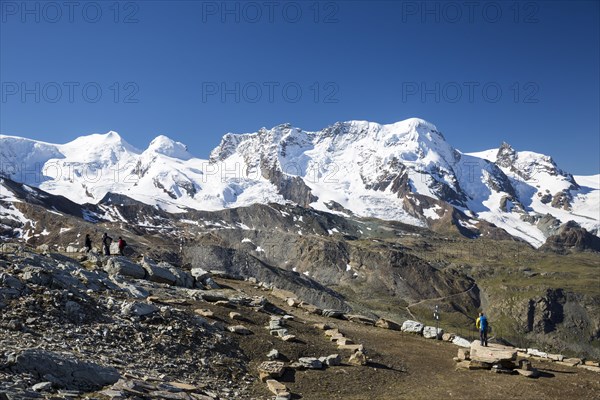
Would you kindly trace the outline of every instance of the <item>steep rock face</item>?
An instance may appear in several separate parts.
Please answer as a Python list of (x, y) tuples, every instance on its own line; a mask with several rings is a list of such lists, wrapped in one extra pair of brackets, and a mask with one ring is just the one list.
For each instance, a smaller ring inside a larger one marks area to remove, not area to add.
[(548, 333), (555, 330), (557, 326), (564, 321), (564, 306), (566, 299), (562, 289), (556, 290), (548, 290), (546, 295), (529, 300), (527, 311), (527, 321), (526, 332), (543, 333)]
[(549, 351), (576, 354), (587, 354), (591, 357), (599, 357), (600, 353), (596, 344), (600, 338), (600, 323), (598, 303), (598, 296), (592, 296), (558, 288), (549, 288), (540, 291), (537, 295), (529, 295), (518, 291), (510, 292), (504, 291), (500, 294), (485, 293), (488, 313), (491, 319), (491, 324), (496, 334), (522, 347), (538, 346)]
[(195, 266), (199, 266), (208, 270), (218, 270), (234, 276), (253, 277), (259, 281), (270, 284), (277, 288), (293, 292), (303, 300), (322, 308), (331, 308), (347, 311), (351, 309), (343, 300), (341, 296), (332, 290), (305, 276), (271, 266), (244, 252), (240, 252), (234, 249), (215, 245), (195, 245), (186, 247), (184, 260)]
[(549, 236), (545, 244), (539, 249), (563, 253), (574, 250), (581, 251), (587, 250), (600, 251), (600, 238), (594, 235), (582, 228), (576, 223), (569, 221), (569, 222), (560, 226), (553, 235)]

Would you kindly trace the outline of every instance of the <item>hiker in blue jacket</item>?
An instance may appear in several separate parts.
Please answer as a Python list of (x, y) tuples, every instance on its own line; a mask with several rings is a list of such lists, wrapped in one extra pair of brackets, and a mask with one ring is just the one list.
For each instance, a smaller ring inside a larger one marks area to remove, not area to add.
[(476, 327), (479, 329), (481, 345), (487, 347), (488, 345), (488, 323), (487, 318), (484, 314), (483, 312), (480, 312), (478, 317), (476, 321)]

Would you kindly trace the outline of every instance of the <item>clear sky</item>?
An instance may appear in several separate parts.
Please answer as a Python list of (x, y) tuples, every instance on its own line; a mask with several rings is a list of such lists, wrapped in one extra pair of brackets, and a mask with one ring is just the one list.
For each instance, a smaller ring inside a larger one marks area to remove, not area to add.
[(600, 173), (600, 30), (599, 1), (454, 2), (440, 1), (293, 1), (224, 2), (220, 1), (165, 1), (29, 2), (0, 0), (0, 132), (63, 144), (81, 135), (115, 130), (136, 147), (144, 149), (152, 138), (162, 133), (187, 144), (194, 155), (205, 158), (225, 132), (243, 133), (287, 122), (304, 129), (318, 130), (338, 121), (357, 119), (388, 123), (416, 116), (436, 124), (451, 144), (462, 151), (476, 151), (496, 147), (505, 140), (519, 150), (531, 150), (551, 155), (561, 168), (576, 174)]

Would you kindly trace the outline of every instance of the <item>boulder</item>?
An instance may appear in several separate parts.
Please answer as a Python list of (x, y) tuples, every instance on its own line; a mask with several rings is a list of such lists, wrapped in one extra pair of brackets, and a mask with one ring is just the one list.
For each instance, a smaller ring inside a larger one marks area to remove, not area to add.
[[(336, 328), (332, 328), (334, 329), (328, 329), (324, 331), (325, 336), (332, 337), (341, 334), (341, 332)], [(343, 337), (343, 334), (342, 335)]]
[(424, 337), (430, 339), (434, 339), (441, 338), (442, 333), (443, 335), (443, 331), (440, 327), (439, 329), (435, 327), (431, 326), (425, 326), (422, 333)]
[(285, 385), (276, 380), (272, 379), (270, 379), (266, 381), (268, 389), (274, 394), (278, 397), (290, 398), (290, 395)]
[(131, 315), (140, 316), (144, 316), (149, 315), (159, 310), (158, 307), (152, 304), (136, 301), (128, 302), (123, 305), (121, 309), (121, 314), (125, 316), (133, 316)]
[(556, 363), (567, 366), (574, 367), (582, 363), (581, 359), (577, 358), (566, 358), (561, 361), (559, 361)]
[[(330, 337), (330, 341), (332, 341), (336, 342), (340, 340), (345, 339), (345, 337), (342, 333), (338, 333), (331, 336)], [(343, 343), (346, 344), (351, 344), (349, 343)]]
[(348, 363), (352, 365), (363, 366), (367, 364), (367, 359), (365, 354), (361, 351), (357, 351), (351, 355), (348, 361)]
[(208, 289), (219, 289), (221, 288), (212, 277), (207, 277), (203, 282), (205, 288)]
[(488, 370), (492, 368), (493, 364), (491, 363), (484, 362), (471, 359), (469, 362), (469, 368), (467, 369), (473, 370), (484, 369), (488, 369)]
[(401, 330), (401, 325), (393, 321), (387, 319), (381, 318), (375, 322), (375, 326), (378, 327), (385, 329), (396, 330), (396, 331)]
[(499, 364), (494, 364), (491, 369), (491, 372), (496, 373), (502, 374), (506, 374), (510, 375), (514, 373), (513, 371), (515, 370), (508, 368), (507, 368)]
[(128, 293), (131, 297), (143, 299), (148, 297), (149, 295), (148, 291), (141, 287), (133, 284), (127, 281), (126, 279), (119, 275), (115, 275), (110, 277), (110, 281), (115, 284), (116, 287)]
[(338, 349), (345, 350), (349, 350), (353, 352), (361, 351), (361, 353), (364, 349), (364, 346), (361, 344), (338, 344)]
[(298, 307), (300, 303), (300, 301), (296, 298), (289, 297), (291, 298), (287, 298), (286, 303), (287, 301), (288, 306), (293, 307)]
[(582, 368), (590, 371), (600, 373), (600, 367), (595, 366), (591, 365), (581, 364), (576, 367), (581, 368)]
[(230, 312), (229, 314), (229, 318), (233, 320), (242, 320), (243, 318), (241, 314), (237, 312)]
[(515, 348), (496, 344), (490, 344), (486, 347), (480, 345), (480, 340), (476, 340), (471, 343), (470, 352), (470, 359), (474, 361), (483, 362), (491, 364), (499, 363), (503, 361), (511, 361), (516, 360), (517, 352)]
[(287, 335), (288, 335), (288, 330), (285, 328), (282, 328), (278, 329), (270, 330), (270, 335), (272, 336), (283, 337)]
[(541, 350), (530, 348), (527, 349), (527, 354), (531, 356), (541, 357), (542, 358), (546, 358), (548, 357), (548, 353), (540, 351)]
[(278, 350), (274, 349), (271, 349), (267, 354), (267, 358), (269, 358), (269, 360), (274, 360), (279, 358), (280, 354)]
[(273, 316), (269, 322), (269, 329), (273, 330), (282, 328), (285, 326), (285, 322), (282, 318), (278, 317), (273, 318)]
[(211, 276), (210, 272), (207, 271), (202, 268), (198, 267), (195, 267), (190, 270), (192, 276), (194, 277), (196, 281), (200, 281), (201, 282), (206, 278)]
[(455, 334), (451, 333), (443, 333), (442, 336), (442, 340), (448, 342), (452, 342), (455, 337)]
[(111, 275), (119, 275), (126, 276), (138, 279), (142, 279), (146, 277), (146, 271), (139, 265), (124, 257), (110, 257), (104, 266), (104, 270)]
[(331, 329), (331, 326), (327, 324), (323, 323), (318, 323), (313, 325), (313, 327), (320, 330), (327, 330)]
[(171, 285), (175, 285), (177, 278), (170, 270), (166, 268), (160, 267), (152, 260), (146, 257), (142, 258), (141, 265), (147, 273), (148, 277), (148, 280), (159, 283), (165, 283)]
[(325, 317), (340, 319), (341, 319), (345, 316), (344, 315), (343, 311), (330, 309), (325, 309), (322, 311), (322, 315)]
[(470, 360), (470, 349), (463, 348), (459, 348), (457, 357), (459, 361), (468, 360)]
[(214, 312), (208, 309), (195, 309), (194, 312), (199, 315), (201, 316), (210, 318), (214, 316)]
[(47, 244), (42, 244), (38, 246), (37, 245), (36, 250), (41, 252), (45, 252), (49, 251), (49, 245)]
[(45, 382), (41, 382), (34, 385), (33, 385), (31, 389), (38, 392), (50, 391), (51, 390), (53, 385), (52, 382), (47, 382), (49, 381)]
[(158, 263), (158, 267), (163, 268), (171, 272), (176, 278), (175, 286), (186, 288), (194, 288), (194, 279), (191, 274), (176, 267), (166, 262), (163, 261)]
[(303, 357), (299, 358), (298, 362), (303, 368), (312, 369), (321, 369), (324, 367), (323, 366), (322, 362), (318, 359), (314, 357)]
[(353, 340), (352, 340), (348, 338), (344, 337), (342, 338), (338, 338), (336, 341), (337, 345), (349, 345), (354, 344)]
[(235, 326), (230, 326), (227, 328), (230, 332), (242, 335), (248, 335), (252, 334), (252, 331), (242, 325), (233, 325)]
[(459, 336), (455, 336), (452, 340), (452, 343), (458, 346), (463, 347), (470, 348), (471, 346), (471, 342)]
[(514, 371), (523, 376), (530, 378), (537, 378), (539, 375), (538, 371), (536, 369), (528, 370), (519, 369), (515, 369)]
[(421, 334), (424, 328), (423, 324), (419, 322), (410, 320), (407, 320), (402, 324), (401, 331), (411, 333)]
[(260, 364), (258, 368), (259, 374), (259, 379), (263, 382), (269, 379), (276, 378), (280, 378), (283, 374), (285, 370), (284, 363), (279, 361), (265, 361)]
[(337, 366), (341, 365), (341, 356), (338, 354), (333, 354), (326, 357), (323, 363), (327, 365), (328, 366)]
[(6, 273), (0, 273), (0, 284), (3, 286), (7, 288), (14, 289), (19, 292), (23, 290), (25, 288), (25, 284), (21, 282), (18, 278), (12, 275), (10, 275)]
[(117, 370), (111, 367), (106, 367), (96, 364), (80, 360), (69, 354), (63, 354), (37, 349), (28, 349), (16, 354), (11, 354), (8, 358), (8, 365), (11, 371), (15, 373), (28, 373), (40, 377), (45, 377), (45, 380), (50, 382), (58, 387), (69, 390), (93, 391), (99, 390), (105, 386), (113, 384), (119, 380), (120, 376)]
[(519, 360), (519, 369), (523, 370), (528, 371), (532, 370), (533, 368), (530, 361), (528, 360)]
[(554, 354), (548, 353), (547, 358), (554, 361), (563, 361), (564, 357), (563, 355), (559, 354)]

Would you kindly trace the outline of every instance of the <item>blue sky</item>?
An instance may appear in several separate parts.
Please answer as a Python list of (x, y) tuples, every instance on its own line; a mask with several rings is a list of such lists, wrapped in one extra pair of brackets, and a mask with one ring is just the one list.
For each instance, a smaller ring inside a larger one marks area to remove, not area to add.
[(471, 7), (464, 2), (429, 1), (257, 2), (186, 1), (82, 2), (72, 8), (63, 2), (0, 1), (0, 132), (61, 143), (86, 134), (116, 130), (136, 147), (145, 148), (151, 139), (161, 133), (188, 144), (191, 153), (204, 158), (226, 132), (244, 133), (286, 122), (312, 131), (339, 121), (356, 119), (387, 123), (418, 116), (436, 124), (453, 146), (465, 152), (497, 147), (504, 140), (521, 150), (532, 150), (552, 155), (562, 169), (578, 174), (600, 173), (600, 126), (600, 10), (598, 1), (483, 2)]

